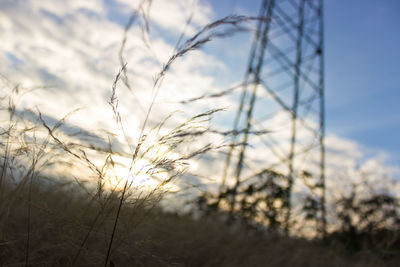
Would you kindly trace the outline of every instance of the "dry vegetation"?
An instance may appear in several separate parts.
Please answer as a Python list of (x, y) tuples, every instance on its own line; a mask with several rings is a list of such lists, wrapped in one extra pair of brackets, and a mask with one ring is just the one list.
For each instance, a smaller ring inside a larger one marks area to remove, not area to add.
[[(244, 227), (237, 227), (233, 230), (218, 219), (209, 217), (195, 220), (189, 215), (181, 216), (166, 213), (158, 208), (151, 208), (153, 202), (158, 200), (150, 198), (145, 201), (141, 199), (131, 200), (122, 209), (110, 259), (110, 266), (155, 266), (397, 266), (399, 258), (384, 259), (368, 250), (363, 250), (353, 253), (349, 253), (343, 243), (338, 242), (330, 244), (318, 241), (288, 238), (261, 231), (250, 230)], [(31, 219), (27, 217), (29, 189), (22, 190), (17, 194), (8, 186), (3, 192), (7, 200), (17, 199), (6, 219), (1, 221), (0, 266), (25, 266), (27, 239), (27, 221), (31, 224), (29, 255), (29, 266), (103, 266), (115, 217), (119, 202), (117, 197), (108, 202), (107, 207), (103, 207), (87, 197), (80, 187), (58, 183), (44, 185), (39, 182), (32, 188)], [(92, 221), (99, 216), (94, 226)]]

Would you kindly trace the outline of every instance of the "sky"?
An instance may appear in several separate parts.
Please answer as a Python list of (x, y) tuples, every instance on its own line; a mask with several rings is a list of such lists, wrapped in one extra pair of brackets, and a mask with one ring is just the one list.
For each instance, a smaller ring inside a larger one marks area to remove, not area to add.
[(389, 0), (387, 1), (326, 1), (325, 9), (326, 63), (327, 120), (328, 130), (336, 134), (356, 140), (362, 144), (371, 148), (389, 151), (397, 162), (400, 158), (400, 143), (397, 139), (400, 133), (400, 106), (398, 105), (400, 82), (399, 70), (397, 64), (400, 59), (400, 52), (396, 45), (400, 40), (398, 29), (400, 25), (400, 5), (398, 1)]
[[(400, 161), (400, 143), (398, 139), (400, 132), (400, 106), (397, 102), (400, 98), (400, 73), (397, 65), (400, 60), (400, 52), (397, 47), (400, 40), (398, 31), (400, 24), (400, 1), (392, 0), (381, 1), (375, 0), (367, 1), (357, 0), (351, 1), (337, 0), (335, 1), (324, 1), (325, 65), (326, 117), (327, 132), (354, 140), (362, 145), (373, 149), (385, 151), (391, 154), (395, 163)], [(215, 11), (227, 13), (236, 10), (256, 14), (261, 1), (226, 1), (214, 1)]]
[[(51, 120), (57, 120), (75, 108), (83, 109), (69, 118), (69, 123), (88, 131), (95, 129), (114, 129), (113, 115), (108, 106), (111, 86), (120, 67), (118, 55), (125, 25), (138, 1), (122, 0), (63, 1), (49, 0), (1, 0), (0, 5), (0, 73), (11, 81), (20, 83), (27, 87), (42, 85), (48, 89), (36, 92), (20, 101), (22, 106), (34, 110), (40, 109)], [(330, 175), (339, 175), (333, 171), (339, 166), (349, 168), (342, 175), (354, 174), (359, 168), (393, 174), (400, 163), (400, 145), (397, 139), (400, 133), (400, 108), (397, 102), (399, 95), (400, 78), (396, 64), (400, 59), (400, 53), (397, 47), (400, 37), (397, 32), (400, 25), (400, 4), (397, 0), (346, 1), (325, 1), (325, 72), (327, 143)], [(127, 44), (124, 55), (128, 63), (128, 72), (133, 90), (121, 87), (119, 91), (120, 110), (126, 124), (126, 130), (133, 140), (137, 139), (146, 108), (151, 100), (151, 89), (154, 76), (171, 55), (182, 31), (183, 39), (187, 39), (208, 23), (229, 14), (256, 15), (261, 1), (222, 0), (216, 1), (200, 1), (194, 7), (191, 1), (171, 1), (153, 0), (150, 16), (151, 35), (147, 36), (151, 49), (141, 39), (142, 33), (136, 25), (129, 31)], [(184, 109), (182, 113), (178, 113), (175, 121), (180, 121), (199, 112), (216, 107), (226, 107), (229, 113), (234, 111), (238, 99), (231, 97), (184, 106), (177, 105), (179, 101), (222, 90), (240, 82), (244, 75), (252, 35), (248, 31), (222, 40), (217, 39), (185, 57), (178, 59), (169, 72), (157, 97), (150, 121), (159, 119), (159, 115), (167, 115), (175, 109)], [(227, 118), (232, 120), (232, 114), (216, 120), (222, 127)], [(189, 26), (184, 26), (192, 10), (194, 15)], [(122, 146), (121, 141), (115, 140), (115, 146)], [(254, 150), (256, 159), (262, 151)]]

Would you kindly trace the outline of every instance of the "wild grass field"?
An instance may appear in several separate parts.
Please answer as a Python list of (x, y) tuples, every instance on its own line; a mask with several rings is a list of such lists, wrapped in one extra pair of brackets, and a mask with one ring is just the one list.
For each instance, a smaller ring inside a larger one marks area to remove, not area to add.
[(33, 187), (17, 190), (6, 182), (3, 186), (0, 256), (0, 266), (361, 266), (398, 266), (400, 254), (388, 256), (367, 247), (351, 250), (344, 241), (333, 236), (324, 241), (313, 241), (301, 238), (291, 238), (263, 230), (252, 229), (244, 225), (233, 227), (228, 226), (217, 216), (205, 217), (195, 220), (190, 214), (182, 215), (167, 213), (153, 204), (158, 202), (157, 196), (145, 199), (131, 199), (125, 203), (120, 213), (119, 223), (114, 238), (108, 265), (105, 262), (116, 214), (118, 210), (120, 193), (116, 194), (104, 204), (90, 197), (79, 187), (60, 181), (49, 184), (38, 180)]

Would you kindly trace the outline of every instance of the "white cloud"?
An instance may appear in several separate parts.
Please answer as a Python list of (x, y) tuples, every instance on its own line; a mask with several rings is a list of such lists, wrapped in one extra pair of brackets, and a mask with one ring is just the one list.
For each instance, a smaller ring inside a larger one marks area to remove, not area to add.
[[(103, 1), (31, 1), (9, 1), (0, 3), (0, 26), (4, 40), (0, 44), (0, 58), (5, 64), (0, 65), (0, 72), (6, 77), (27, 87), (40, 85), (49, 86), (49, 89), (35, 92), (24, 98), (22, 103), (24, 107), (33, 109), (37, 107), (43, 112), (59, 118), (78, 107), (85, 108), (70, 118), (71, 122), (89, 130), (98, 129), (109, 129), (116, 130), (112, 112), (107, 103), (111, 94), (111, 86), (119, 67), (118, 54), (123, 33), (123, 25), (118, 24), (108, 18), (107, 9)], [(154, 61), (153, 54), (142, 42), (139, 28), (135, 26), (129, 31), (125, 55), (128, 65), (129, 77), (133, 87), (134, 97), (119, 82), (118, 93), (121, 113), (124, 119), (126, 131), (133, 139), (137, 138), (139, 128), (144, 117), (143, 110), (147, 108), (150, 98), (154, 74), (161, 70), (161, 65), (174, 53), (174, 47), (159, 36), (152, 36), (152, 47), (161, 62)], [(201, 95), (205, 88), (210, 88), (214, 80), (211, 73), (204, 73), (206, 69), (224, 68), (224, 64), (203, 52), (199, 51), (190, 56), (179, 60), (179, 64), (174, 65), (167, 77), (158, 100), (164, 101), (179, 95), (180, 99)], [(176, 33), (180, 32), (188, 14), (181, 12), (190, 3), (179, 1), (153, 1), (151, 18), (154, 18), (156, 24)], [(208, 23), (211, 10), (204, 4), (200, 4), (188, 32), (194, 33), (195, 27)], [(175, 106), (155, 105), (152, 118), (155, 121), (175, 110)], [(159, 12), (164, 12), (163, 16), (159, 16)]]
[[(70, 118), (72, 122), (86, 129), (115, 129), (112, 113), (107, 103), (115, 76), (119, 68), (118, 53), (123, 32), (123, 26), (109, 20), (107, 16), (107, 7), (103, 1), (20, 0), (18, 1), (1, 1), (0, 6), (0, 29), (2, 33), (2, 41), (0, 45), (0, 73), (12, 80), (28, 86), (41, 85), (50, 85), (50, 89), (36, 92), (24, 99), (23, 106), (33, 108), (37, 106), (44, 112), (58, 118), (78, 107), (86, 108)], [(178, 60), (173, 66), (165, 79), (151, 117), (155, 121), (182, 107), (170, 102), (182, 100), (218, 91), (213, 73), (218, 70), (229, 74), (229, 67), (218, 59), (200, 50)], [(118, 87), (120, 110), (124, 120), (127, 133), (136, 141), (143, 116), (142, 108), (146, 109), (150, 100), (153, 77), (160, 69), (159, 64), (140, 39), (141, 33), (137, 26), (128, 32), (128, 41), (125, 54), (134, 95), (130, 94), (122, 85)], [(356, 142), (336, 136), (329, 135), (326, 139), (327, 153), (327, 174), (332, 186), (337, 185), (339, 176), (357, 179), (359, 171), (377, 177), (394, 175), (398, 170), (386, 164), (382, 157), (367, 157), (365, 151)], [(151, 8), (150, 19), (161, 28), (175, 34), (181, 32), (190, 12), (191, 1), (174, 1), (154, 0)], [(231, 97), (212, 100), (203, 100), (196, 103), (184, 106), (186, 114), (179, 113), (177, 119), (181, 121), (186, 117), (211, 108), (228, 107), (230, 112), (223, 113), (219, 119), (221, 128), (228, 128), (232, 123), (232, 116), (237, 105), (236, 98)], [(290, 128), (288, 114), (278, 113), (261, 127), (273, 131), (269, 135), (273, 137), (281, 154), (287, 155), (289, 146)], [(259, 141), (254, 141), (253, 146), (248, 150), (247, 160), (253, 171), (265, 168), (265, 162), (279, 163), (278, 158)], [(207, 4), (201, 1), (196, 9), (193, 24), (189, 27), (186, 35), (193, 34), (197, 28), (209, 23), (213, 12)], [(173, 54), (174, 44), (163, 39), (166, 36), (151, 36), (151, 44), (162, 64)], [(218, 180), (220, 176), (221, 164), (210, 165), (211, 161), (199, 162), (199, 169), (206, 176)], [(138, 1), (118, 0), (127, 13), (127, 6), (137, 5)], [(317, 150), (304, 155), (310, 161), (317, 159)], [(304, 138), (308, 135), (301, 130), (298, 137)], [(301, 158), (298, 163), (299, 168), (303, 167)], [(215, 155), (216, 159), (220, 159), (221, 155)]]
[[(172, 0), (166, 1), (160, 0), (151, 1), (151, 7), (149, 10), (149, 16), (150, 20), (162, 28), (169, 31), (180, 34), (185, 28), (188, 19), (192, 13), (191, 24), (187, 26), (185, 34), (188, 36), (195, 34), (198, 27), (204, 26), (211, 21), (211, 17), (213, 13), (211, 7), (206, 2), (194, 0), (190, 1)], [(129, 0), (116, 0), (121, 4), (121, 11), (126, 12), (132, 8), (132, 6), (138, 6), (143, 0), (137, 0), (133, 1)], [(147, 7), (148, 2), (143, 6)]]

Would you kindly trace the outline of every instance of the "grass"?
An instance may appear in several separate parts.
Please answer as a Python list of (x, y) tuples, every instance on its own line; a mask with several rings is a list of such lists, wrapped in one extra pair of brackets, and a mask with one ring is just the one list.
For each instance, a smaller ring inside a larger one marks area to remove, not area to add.
[[(262, 232), (250, 231), (243, 226), (238, 227), (234, 230), (219, 220), (211, 217), (195, 220), (189, 215), (178, 215), (164, 212), (158, 208), (151, 208), (150, 202), (157, 201), (156, 196), (144, 202), (140, 199), (132, 200), (122, 207), (119, 224), (114, 237), (114, 245), (111, 252), (110, 261), (116, 266), (267, 266), (319, 266), (397, 266), (400, 257), (384, 260), (367, 250), (352, 254), (346, 253), (345, 247), (339, 243), (327, 244), (301, 239), (289, 238)], [(29, 266), (100, 266), (104, 264), (104, 257), (109, 247), (109, 239), (115, 219), (115, 212), (119, 206), (119, 197), (111, 199), (106, 209), (94, 203), (80, 187), (55, 183), (51, 186), (45, 186), (37, 183), (32, 187), (31, 241)], [(25, 264), (26, 228), (27, 215), (26, 210), (29, 204), (26, 200), (29, 193), (27, 189), (18, 193), (18, 200), (8, 218), (2, 225), (2, 238), (0, 244), (0, 266), (21, 266)], [(76, 256), (89, 229), (91, 233), (82, 247), (78, 260)], [(93, 227), (92, 222), (101, 209), (101, 215)], [(5, 188), (6, 194), (14, 194), (11, 187)]]
[[(158, 205), (165, 194), (165, 190), (161, 186), (145, 191), (129, 188), (128, 180), (122, 178), (123, 187), (105, 188), (107, 167), (113, 168), (113, 151), (93, 150), (104, 156), (104, 164), (99, 166), (89, 159), (90, 150), (86, 152), (77, 144), (61, 140), (60, 128), (65, 120), (49, 126), (39, 112), (36, 124), (28, 122), (17, 115), (15, 87), (11, 87), (8, 98), (3, 98), (8, 106), (9, 121), (3, 129), (2, 141), (3, 153), (0, 204), (0, 266), (266, 266), (355, 266), (397, 266), (400, 259), (399, 253), (385, 256), (367, 247), (359, 247), (355, 250), (349, 250), (348, 240), (333, 236), (325, 241), (285, 237), (273, 232), (255, 228), (245, 224), (232, 226), (227, 225), (218, 214), (210, 214), (195, 220), (191, 214), (181, 215), (166, 212)], [(159, 135), (159, 130), (165, 125), (166, 120), (152, 127), (141, 143), (141, 150), (135, 151), (135, 157), (148, 159), (153, 167), (143, 171), (156, 177), (166, 171), (170, 174), (168, 179), (161, 181), (163, 186), (180, 176), (186, 165), (187, 160), (215, 148), (207, 145), (176, 157), (172, 152), (181, 145), (186, 145), (198, 136), (211, 132), (203, 125), (215, 111), (209, 111), (198, 115), (169, 130), (166, 134)], [(49, 175), (47, 171), (55, 165), (62, 166), (71, 162), (85, 166), (92, 174), (86, 182), (81, 179), (71, 179), (67, 173), (66, 177)], [(159, 155), (160, 145), (169, 147)]]
[[(90, 264), (107, 266), (112, 263), (112, 258), (133, 258), (116, 253), (118, 247), (131, 240), (130, 234), (142, 223), (163, 197), (165, 192), (164, 186), (170, 183), (184, 172), (189, 160), (217, 148), (212, 144), (204, 144), (190, 149), (191, 143), (209, 132), (206, 126), (212, 115), (220, 109), (206, 111), (164, 131), (164, 127), (173, 114), (168, 116), (158, 124), (149, 125), (149, 118), (164, 78), (166, 74), (177, 59), (203, 46), (214, 38), (227, 36), (242, 30), (241, 24), (252, 19), (239, 16), (230, 16), (207, 25), (195, 35), (185, 41), (180, 38), (172, 55), (156, 75), (151, 90), (151, 99), (139, 130), (139, 137), (135, 142), (125, 133), (124, 120), (119, 112), (118, 89), (118, 82), (123, 81), (127, 88), (131, 88), (127, 75), (127, 64), (124, 57), (124, 50), (129, 29), (140, 16), (146, 23), (146, 15), (134, 12), (126, 28), (120, 52), (121, 69), (113, 82), (109, 104), (114, 115), (115, 124), (122, 134), (121, 138), (129, 149), (128, 151), (113, 151), (111, 142), (108, 149), (93, 146), (89, 147), (62, 128), (67, 120), (69, 114), (55, 123), (49, 123), (40, 111), (20, 110), (19, 101), (30, 90), (13, 84), (2, 76), (1, 113), (9, 118), (2, 122), (2, 169), (0, 182), (1, 218), (1, 243), (4, 253), (1, 258), (3, 265), (15, 264), (28, 266), (46, 264), (86, 265)], [(137, 190), (133, 183), (141, 174), (158, 181), (158, 185), (149, 190)], [(113, 173), (117, 164), (114, 159), (119, 155), (131, 160), (124, 175)], [(54, 170), (64, 172), (66, 179), (55, 176)], [(64, 191), (63, 184), (67, 185), (80, 193)], [(78, 177), (73, 176), (73, 168), (83, 171)], [(110, 177), (117, 180), (117, 184), (107, 184)], [(138, 166), (141, 160), (146, 160), (146, 166)], [(26, 112), (36, 117), (27, 120)], [(127, 232), (122, 235), (120, 231), (125, 226)], [(94, 249), (86, 250), (94, 244)], [(229, 28), (219, 29), (225, 25)]]

